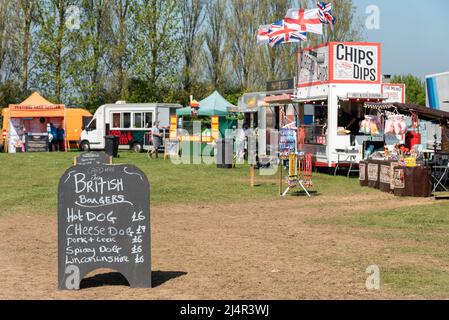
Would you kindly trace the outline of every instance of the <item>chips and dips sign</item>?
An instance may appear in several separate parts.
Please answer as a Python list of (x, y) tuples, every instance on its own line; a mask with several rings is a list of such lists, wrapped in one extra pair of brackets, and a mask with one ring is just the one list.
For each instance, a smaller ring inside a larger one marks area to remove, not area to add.
[(381, 47), (380, 43), (338, 42), (331, 42), (327, 44), (304, 49), (298, 56), (297, 87), (303, 87), (331, 83), (356, 83), (381, 84)]

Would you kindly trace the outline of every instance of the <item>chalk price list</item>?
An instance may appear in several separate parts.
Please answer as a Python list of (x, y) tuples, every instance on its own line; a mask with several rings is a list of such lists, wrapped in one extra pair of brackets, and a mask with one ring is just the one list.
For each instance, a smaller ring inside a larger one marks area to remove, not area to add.
[[(96, 262), (123, 263), (131, 262), (131, 258), (137, 264), (144, 262), (143, 249), (142, 247), (143, 239), (147, 232), (147, 227), (143, 224), (146, 218), (141, 212), (133, 212), (131, 216), (131, 223), (129, 227), (123, 229), (117, 227), (116, 223), (118, 219), (113, 210), (107, 213), (94, 213), (87, 210), (83, 212), (81, 209), (67, 208), (66, 249), (66, 264), (82, 264)], [(124, 242), (118, 240), (119, 237), (129, 238), (131, 242), (131, 251), (130, 256), (121, 254), (123, 248), (116, 244)], [(102, 225), (95, 225), (97, 223)]]

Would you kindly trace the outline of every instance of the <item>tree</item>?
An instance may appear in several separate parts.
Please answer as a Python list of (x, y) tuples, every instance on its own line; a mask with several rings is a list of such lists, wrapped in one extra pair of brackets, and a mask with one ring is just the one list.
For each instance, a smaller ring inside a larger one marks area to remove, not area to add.
[[(9, 41), (9, 34), (7, 26), (7, 19), (0, 19), (0, 81), (5, 78), (6, 69), (5, 71), (4, 69), (7, 56), (7, 49)], [(11, 1), (9, 0), (0, 0), (0, 17), (7, 17), (10, 11), (10, 7)]]
[(39, 34), (39, 47), (36, 59), (38, 62), (38, 71), (35, 76), (36, 86), (41, 88), (46, 91), (49, 96), (58, 102), (62, 102), (62, 96), (65, 84), (72, 80), (68, 76), (69, 63), (73, 63), (74, 59), (69, 57), (72, 51), (73, 44), (70, 40), (70, 32), (74, 30), (69, 30), (68, 26), (75, 30), (77, 26), (76, 23), (72, 25), (70, 19), (76, 19), (80, 17), (69, 15), (75, 13), (68, 10), (72, 4), (79, 3), (75, 0), (49, 0), (42, 3)]
[(224, 70), (226, 53), (225, 43), (226, 41), (226, 2), (218, 0), (211, 0), (206, 7), (206, 17), (208, 25), (204, 34), (205, 42), (205, 50), (204, 52), (207, 69), (207, 75), (213, 88), (219, 88), (221, 84), (223, 84), (225, 80), (224, 78), (225, 74)]
[(84, 104), (89, 106), (98, 105), (102, 102), (102, 92), (105, 87), (107, 72), (105, 66), (109, 45), (111, 19), (110, 21), (109, 0), (82, 0), (80, 8), (82, 11), (84, 19), (80, 20), (80, 29), (74, 31), (69, 37), (72, 48), (71, 53), (71, 59), (72, 63), (69, 64), (67, 71), (72, 83), (77, 89), (84, 101)]
[(194, 76), (197, 76), (196, 63), (198, 61), (197, 56), (197, 52), (201, 45), (200, 38), (198, 34), (201, 26), (204, 20), (204, 0), (184, 0), (180, 5), (180, 12), (182, 23), (181, 32), (183, 36), (183, 51), (184, 61), (182, 87), (187, 94), (192, 94), (192, 84)]
[(391, 83), (400, 83), (406, 85), (406, 103), (414, 104), (424, 106), (426, 105), (425, 82), (418, 77), (417, 77), (410, 74), (406, 75), (396, 75), (391, 78)]
[(150, 89), (150, 95), (154, 101), (160, 98), (157, 88), (158, 85), (168, 85), (175, 81), (175, 76), (179, 70), (180, 48), (179, 23), (179, 13), (176, 6), (177, 2), (174, 0), (142, 0), (135, 3), (133, 7), (133, 15), (134, 29), (132, 33), (132, 44), (133, 48), (132, 65), (132, 70), (135, 76), (148, 82)]
[(364, 36), (363, 32), (364, 30), (363, 22), (355, 16), (357, 7), (354, 4), (352, 0), (333, 0), (333, 13), (336, 19), (336, 22), (332, 31), (329, 30), (328, 26), (323, 26), (327, 29), (323, 37), (323, 42), (326, 43), (330, 41), (353, 41), (355, 42), (363, 40)]
[(229, 25), (229, 43), (231, 43), (232, 60), (234, 69), (237, 76), (238, 82), (244, 90), (249, 88), (254, 82), (257, 72), (255, 54), (257, 50), (255, 38), (257, 33), (258, 28), (263, 22), (260, 18), (265, 10), (264, 6), (257, 0), (231, 0), (231, 9)]
[(127, 80), (128, 78), (127, 65), (129, 61), (128, 57), (129, 53), (129, 27), (128, 29), (130, 14), (130, 9), (135, 0), (114, 0), (112, 7), (111, 29), (113, 45), (111, 49), (111, 56), (113, 75), (117, 92), (116, 100), (122, 100), (126, 98), (127, 94)]
[[(281, 79), (294, 76), (296, 60), (295, 55), (297, 48), (297, 44), (292, 44), (286, 45), (277, 46), (272, 48), (267, 45), (260, 46), (258, 54), (258, 71), (260, 74), (262, 79), (259, 85), (262, 88), (267, 80), (272, 80)], [(265, 0), (265, 7), (266, 21), (274, 22), (283, 18), (287, 11), (292, 5), (289, 0), (270, 1)]]
[(28, 89), (29, 67), (30, 53), (30, 49), (32, 40), (32, 36), (31, 29), (32, 25), (35, 21), (35, 17), (34, 12), (37, 5), (34, 0), (18, 0), (19, 17), (23, 20), (22, 35), (20, 46), (22, 50), (22, 92), (26, 93)]

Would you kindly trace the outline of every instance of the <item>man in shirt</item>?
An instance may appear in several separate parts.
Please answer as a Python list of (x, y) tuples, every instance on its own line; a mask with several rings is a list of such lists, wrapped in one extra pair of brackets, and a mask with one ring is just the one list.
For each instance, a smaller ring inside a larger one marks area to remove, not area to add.
[(157, 121), (156, 121), (153, 126), (152, 131), (152, 136), (154, 153), (156, 158), (158, 158), (158, 151), (162, 142), (162, 135), (160, 132), (159, 126), (159, 122)]

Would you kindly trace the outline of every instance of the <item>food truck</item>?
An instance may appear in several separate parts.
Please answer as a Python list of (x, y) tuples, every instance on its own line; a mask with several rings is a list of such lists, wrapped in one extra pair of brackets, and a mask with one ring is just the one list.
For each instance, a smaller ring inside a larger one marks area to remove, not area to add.
[(303, 134), (305, 152), (312, 154), (314, 166), (335, 167), (337, 163), (349, 160), (355, 164), (365, 156), (364, 152), (367, 146), (384, 147), (385, 143), (392, 146), (402, 140), (399, 135), (386, 142), (379, 125), (378, 132), (363, 132), (361, 125), (371, 111), (364, 107), (366, 102), (377, 103), (381, 102), (404, 103), (406, 87), (402, 84), (383, 83), (381, 71), (381, 44), (360, 42), (331, 42), (329, 43), (304, 49), (297, 54), (297, 71), (293, 86), (291, 81), (278, 81), (276, 87), (267, 86), (267, 92), (246, 93), (239, 100), (239, 112), (256, 112), (259, 132), (259, 154), (271, 154), (270, 149), (271, 129), (280, 130), (283, 123), (295, 128)]
[[(340, 160), (341, 153), (346, 153), (346, 158), (352, 156), (354, 162), (360, 161), (363, 156), (362, 149), (365, 141), (377, 141), (377, 136), (360, 133), (360, 124), (364, 119), (366, 113), (364, 102), (383, 102), (390, 97), (382, 92), (381, 59), (381, 45), (376, 43), (331, 42), (327, 44), (305, 49), (298, 54), (297, 89), (292, 101), (299, 104), (300, 122), (305, 130), (305, 149), (314, 156), (315, 166), (334, 167)], [(304, 124), (304, 111), (307, 106), (312, 117), (312, 123)]]
[(65, 135), (63, 143), (63, 149), (68, 149), (72, 147), (78, 147), (80, 140), (83, 120), (92, 116), (90, 112), (84, 109), (72, 108), (68, 108), (61, 104), (53, 104), (36, 92), (20, 104), (12, 104), (7, 108), (2, 109), (2, 134), (0, 138), (0, 144), (3, 150), (10, 153), (23, 152), (43, 152), (48, 151), (48, 127), (50, 123), (57, 128), (61, 127), (65, 130)]
[(159, 128), (165, 130), (169, 128), (170, 122), (170, 116), (176, 116), (176, 110), (183, 106), (176, 104), (152, 103), (149, 104), (137, 103), (129, 104), (123, 101), (120, 101), (114, 104), (107, 104), (99, 107), (92, 118), (86, 124), (81, 134), (81, 149), (85, 151), (92, 150), (101, 150), (105, 148), (105, 136), (110, 135), (119, 137), (119, 149), (130, 149), (136, 152), (141, 152), (145, 143), (145, 134), (151, 132), (154, 122), (159, 121)]

